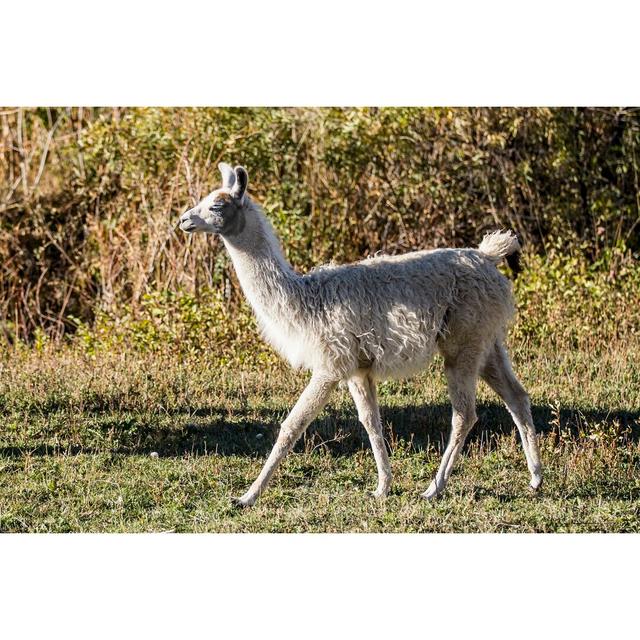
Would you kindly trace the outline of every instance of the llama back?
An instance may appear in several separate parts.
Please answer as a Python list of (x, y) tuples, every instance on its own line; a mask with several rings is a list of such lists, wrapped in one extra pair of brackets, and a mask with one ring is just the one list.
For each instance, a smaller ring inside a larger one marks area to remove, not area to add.
[(381, 256), (350, 265), (320, 269), (305, 277), (306, 286), (314, 292), (313, 299), (322, 301), (306, 334), (315, 340), (323, 359), (322, 365), (344, 379), (358, 369), (370, 369), (378, 379), (406, 377), (424, 368), (436, 352), (439, 340), (446, 339), (454, 327), (459, 337), (473, 331), (480, 325), (496, 335), (502, 331), (514, 311), (510, 283), (496, 268), (494, 260), (476, 249), (444, 249), (440, 250), (415, 252), (399, 256)]

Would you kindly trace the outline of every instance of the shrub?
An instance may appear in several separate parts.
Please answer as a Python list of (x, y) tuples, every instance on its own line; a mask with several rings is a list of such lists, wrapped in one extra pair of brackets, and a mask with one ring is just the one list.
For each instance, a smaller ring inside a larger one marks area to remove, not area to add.
[[(103, 320), (140, 323), (138, 342), (153, 341), (159, 320), (148, 320), (150, 300), (167, 310), (182, 299), (217, 310), (221, 321), (244, 313), (235, 276), (216, 238), (187, 238), (175, 228), (179, 214), (218, 184), (217, 161), (245, 163), (250, 173), (250, 190), (264, 206), (282, 238), (288, 257), (299, 270), (330, 260), (351, 261), (380, 250), (395, 253), (426, 247), (476, 245), (486, 230), (506, 226), (519, 232), (528, 246), (531, 266), (528, 284), (518, 285), (523, 298), (545, 310), (548, 326), (521, 328), (525, 335), (538, 338), (561, 325), (548, 305), (565, 302), (554, 314), (573, 313), (583, 302), (591, 305), (585, 317), (611, 305), (610, 295), (627, 302), (635, 282), (633, 257), (640, 250), (638, 164), (640, 145), (640, 112), (632, 109), (504, 109), (386, 108), (328, 109), (300, 108), (128, 109), (6, 109), (0, 112), (1, 133), (0, 320), (7, 341), (38, 339), (37, 330), (56, 337)], [(605, 323), (608, 332), (629, 329), (613, 315)], [(610, 264), (623, 266), (611, 276)]]

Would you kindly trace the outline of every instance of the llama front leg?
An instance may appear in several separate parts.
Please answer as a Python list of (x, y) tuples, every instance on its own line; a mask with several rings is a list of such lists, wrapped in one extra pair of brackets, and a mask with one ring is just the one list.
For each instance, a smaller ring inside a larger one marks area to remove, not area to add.
[(288, 416), (282, 424), (277, 440), (263, 468), (255, 481), (244, 495), (238, 498), (231, 498), (234, 505), (242, 507), (251, 506), (264, 491), (270, 479), (282, 460), (305, 430), (326, 404), (331, 392), (336, 386), (337, 382), (321, 374), (314, 374), (309, 383)]
[(384, 497), (388, 494), (392, 479), (391, 467), (383, 435), (382, 427), (374, 382), (367, 374), (353, 377), (348, 382), (348, 387), (356, 405), (360, 421), (368, 433), (377, 467), (378, 475), (378, 485), (373, 495), (378, 498)]

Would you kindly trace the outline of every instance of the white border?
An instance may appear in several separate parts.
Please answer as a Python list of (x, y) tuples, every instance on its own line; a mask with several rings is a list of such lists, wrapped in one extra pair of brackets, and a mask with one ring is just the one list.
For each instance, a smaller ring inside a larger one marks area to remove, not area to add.
[(289, 0), (222, 2), (186, 0), (171, 4), (117, 0), (95, 6), (83, 1), (33, 2), (23, 1), (3, 4), (1, 103), (17, 105), (307, 105), (495, 105), (617, 105), (630, 106), (640, 104), (637, 56), (638, 2), (621, 0), (595, 1), (550, 0), (517, 3), (512, 0), (380, 1), (325, 0), (317, 4)]
[(422, 636), (513, 638), (626, 638), (636, 627), (637, 589), (633, 588), (640, 566), (637, 536), (619, 535), (188, 535), (6, 535), (0, 541), (3, 571), (0, 589), (3, 637), (106, 638), (120, 637), (169, 638), (219, 637), (331, 638), (336, 637), (403, 638)]

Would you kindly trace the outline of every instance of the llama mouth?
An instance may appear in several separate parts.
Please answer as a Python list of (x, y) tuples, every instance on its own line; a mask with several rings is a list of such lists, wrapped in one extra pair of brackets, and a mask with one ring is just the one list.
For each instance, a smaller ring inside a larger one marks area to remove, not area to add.
[(182, 223), (180, 226), (181, 230), (185, 232), (191, 232), (195, 230), (196, 228), (196, 224), (192, 222), (188, 222), (186, 223)]

